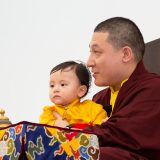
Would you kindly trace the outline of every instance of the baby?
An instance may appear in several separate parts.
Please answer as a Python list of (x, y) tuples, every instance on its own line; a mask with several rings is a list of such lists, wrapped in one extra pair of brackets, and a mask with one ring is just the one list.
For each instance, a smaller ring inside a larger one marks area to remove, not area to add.
[(98, 124), (99, 125), (101, 124), (103, 119), (107, 118), (107, 114), (106, 112), (101, 105), (94, 102), (90, 100), (86, 100), (82, 101), (81, 100), (88, 92), (91, 82), (91, 76), (90, 72), (86, 66), (82, 63), (78, 63), (74, 61), (67, 61), (62, 63), (61, 63), (53, 68), (50, 73), (50, 83), (49, 96), (51, 101), (55, 105), (51, 106), (45, 106), (43, 110), (43, 112), (40, 117), (40, 123), (55, 126), (65, 127), (69, 125), (78, 124), (79, 126), (94, 125)]

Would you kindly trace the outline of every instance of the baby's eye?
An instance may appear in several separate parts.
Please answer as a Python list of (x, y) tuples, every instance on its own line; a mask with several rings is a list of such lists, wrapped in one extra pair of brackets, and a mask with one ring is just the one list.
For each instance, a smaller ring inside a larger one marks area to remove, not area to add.
[(68, 84), (62, 83), (61, 86), (66, 86)]
[(53, 88), (55, 86), (52, 84), (50, 84), (50, 88)]

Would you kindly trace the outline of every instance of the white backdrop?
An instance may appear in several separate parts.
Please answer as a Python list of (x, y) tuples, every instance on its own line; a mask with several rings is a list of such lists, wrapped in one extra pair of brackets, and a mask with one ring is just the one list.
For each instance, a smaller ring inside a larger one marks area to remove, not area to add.
[[(145, 42), (151, 41), (160, 37), (160, 16), (158, 0), (133, 0), (135, 1), (123, 0), (119, 1), (115, 0), (110, 1), (106, 0), (0, 0), (0, 108), (4, 108), (6, 110), (6, 114), (10, 119), (14, 123), (24, 120), (35, 122), (37, 122), (43, 106), (51, 104), (48, 97), (48, 83), (49, 73), (53, 66), (66, 60), (81, 60), (86, 62), (89, 50), (88, 46), (91, 38), (94, 27), (100, 22), (108, 18), (115, 16), (123, 16), (132, 19), (140, 28), (144, 36)], [(86, 98), (91, 98), (94, 93), (100, 89), (93, 85), (91, 90)]]

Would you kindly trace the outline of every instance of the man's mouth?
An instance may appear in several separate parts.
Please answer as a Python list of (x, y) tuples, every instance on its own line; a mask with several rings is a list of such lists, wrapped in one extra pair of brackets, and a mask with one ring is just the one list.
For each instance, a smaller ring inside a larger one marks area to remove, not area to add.
[(98, 72), (94, 72), (93, 75), (94, 79), (98, 74)]

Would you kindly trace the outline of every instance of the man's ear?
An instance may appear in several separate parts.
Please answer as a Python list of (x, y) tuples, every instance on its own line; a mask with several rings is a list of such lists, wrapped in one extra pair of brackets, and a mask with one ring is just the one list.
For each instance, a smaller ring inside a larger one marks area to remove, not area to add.
[(84, 96), (87, 91), (87, 86), (85, 85), (81, 85), (78, 90), (78, 97), (80, 98)]
[(133, 58), (134, 54), (131, 48), (127, 46), (126, 46), (124, 47), (123, 48), (123, 57), (122, 58), (123, 62), (127, 62), (131, 60)]

